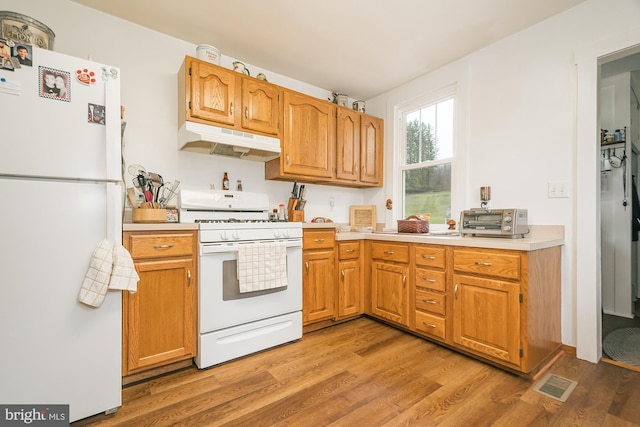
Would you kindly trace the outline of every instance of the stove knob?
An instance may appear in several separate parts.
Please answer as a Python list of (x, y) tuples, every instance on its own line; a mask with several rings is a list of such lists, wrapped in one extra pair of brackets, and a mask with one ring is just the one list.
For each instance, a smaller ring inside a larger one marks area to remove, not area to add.
[(284, 229), (286, 230), (283, 230), (283, 236), (286, 238), (290, 237), (290, 233), (288, 229)]
[(274, 229), (274, 233), (273, 233), (275, 238), (279, 238), (280, 236), (280, 230), (276, 229)]
[(233, 233), (233, 239), (238, 240), (240, 239), (240, 232), (238, 230), (234, 230)]
[(221, 232), (220, 236), (222, 240), (228, 240), (229, 238), (229, 236), (228, 236), (226, 231), (224, 230), (222, 231)]

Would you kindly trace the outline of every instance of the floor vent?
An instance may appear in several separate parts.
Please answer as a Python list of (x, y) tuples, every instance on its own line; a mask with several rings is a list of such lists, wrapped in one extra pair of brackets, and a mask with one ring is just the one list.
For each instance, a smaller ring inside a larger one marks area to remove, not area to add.
[(541, 380), (537, 382), (533, 389), (542, 394), (560, 401), (565, 402), (577, 385), (577, 382), (549, 373), (544, 376)]

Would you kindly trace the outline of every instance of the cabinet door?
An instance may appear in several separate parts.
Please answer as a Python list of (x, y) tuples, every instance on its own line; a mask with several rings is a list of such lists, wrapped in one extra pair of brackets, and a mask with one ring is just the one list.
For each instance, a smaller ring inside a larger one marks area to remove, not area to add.
[(333, 173), (335, 142), (335, 105), (315, 98), (294, 92), (285, 90), (283, 95), (284, 101), (284, 120), (282, 132), (282, 171), (287, 174), (326, 178), (332, 178)]
[(335, 263), (333, 250), (328, 250), (324, 251), (311, 251), (303, 254), (303, 323), (306, 324), (317, 321), (333, 318), (335, 313), (334, 302), (335, 287), (334, 282), (334, 267)]
[(453, 297), (454, 320), (454, 342), (461, 346), (496, 359), (520, 366), (520, 303), (519, 298), (520, 284), (456, 274), (454, 278), (454, 293)]
[(372, 263), (371, 293), (372, 305), (372, 315), (380, 317), (395, 322), (402, 325), (408, 326), (409, 291), (408, 280), (409, 267), (405, 266), (374, 261)]
[(382, 185), (383, 175), (382, 171), (383, 165), (382, 157), (383, 155), (383, 120), (379, 118), (363, 114), (360, 118), (360, 147), (361, 152), (360, 159), (360, 182), (376, 185)]
[(184, 259), (145, 261), (134, 263), (140, 278), (137, 293), (127, 294), (125, 299), (127, 319), (126, 319), (128, 343), (127, 362), (128, 373), (185, 359), (195, 356), (196, 343), (196, 295), (197, 283), (194, 276), (194, 263), (192, 258)]
[(234, 125), (235, 119), (235, 111), (237, 100), (237, 87), (239, 83), (239, 77), (237, 73), (230, 70), (226, 70), (211, 64), (202, 61), (192, 60), (190, 68), (191, 88), (191, 117), (212, 121), (228, 125)]
[(339, 261), (338, 304), (338, 317), (343, 317), (360, 314), (362, 313), (362, 286), (360, 260)]
[(280, 109), (279, 106), (279, 91), (277, 86), (255, 79), (246, 78), (242, 80), (242, 113), (241, 118), (242, 128), (275, 135), (278, 135), (278, 127), (279, 123), (278, 118)]
[(360, 115), (357, 111), (344, 108), (337, 108), (337, 131), (336, 154), (337, 159), (336, 170), (336, 178), (340, 180), (352, 181), (354, 182), (359, 181), (360, 141)]

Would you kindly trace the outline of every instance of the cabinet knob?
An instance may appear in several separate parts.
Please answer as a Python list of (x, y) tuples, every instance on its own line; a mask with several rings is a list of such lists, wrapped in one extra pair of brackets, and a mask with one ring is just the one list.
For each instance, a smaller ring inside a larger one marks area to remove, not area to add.
[(454, 296), (457, 300), (457, 296), (458, 288), (459, 284), (455, 284), (454, 291)]
[(406, 285), (406, 275), (404, 275), (402, 281), (403, 285), (403, 289)]
[(428, 327), (431, 328), (436, 328), (436, 325), (435, 324), (431, 324), (423, 321), (423, 325)]
[(423, 255), (423, 258), (426, 259), (431, 260), (435, 260), (435, 256), (433, 256)]
[(385, 251), (384, 254), (389, 255), (393, 255), (394, 253), (394, 251)]
[(230, 115), (233, 115), (234, 113), (234, 107), (232, 101), (230, 104)]
[(248, 107), (245, 107), (245, 118), (248, 119), (249, 117), (248, 111)]
[(435, 300), (431, 300), (423, 299), (423, 302), (429, 304), (436, 304), (436, 301)]
[(315, 239), (314, 241), (317, 243), (321, 243), (325, 241), (325, 239), (323, 238), (321, 239)]
[(187, 282), (189, 288), (191, 285), (191, 274), (189, 269), (187, 272)]
[(346, 252), (348, 253), (352, 253), (355, 251), (352, 249), (346, 249)]
[(478, 261), (474, 263), (479, 266), (490, 266), (493, 264), (489, 262), (482, 262)]
[(307, 260), (305, 263), (305, 268), (308, 273), (309, 270), (309, 264)]
[(341, 272), (342, 279), (344, 282), (345, 277), (345, 273), (343, 269)]

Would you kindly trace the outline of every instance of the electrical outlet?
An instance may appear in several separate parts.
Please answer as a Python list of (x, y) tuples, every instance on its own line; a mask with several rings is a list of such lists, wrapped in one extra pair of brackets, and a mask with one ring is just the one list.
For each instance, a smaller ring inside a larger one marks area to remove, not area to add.
[(568, 182), (564, 181), (555, 181), (548, 183), (548, 198), (569, 198), (569, 188)]
[(329, 207), (330, 205), (329, 211), (331, 211), (331, 213), (334, 209), (335, 203), (334, 197), (332, 195), (329, 199)]

